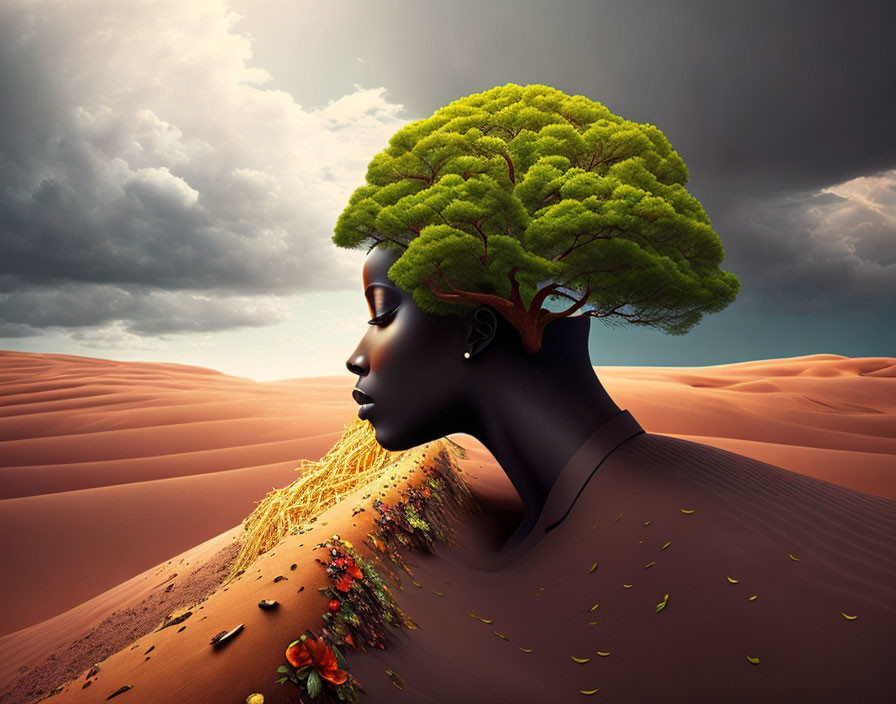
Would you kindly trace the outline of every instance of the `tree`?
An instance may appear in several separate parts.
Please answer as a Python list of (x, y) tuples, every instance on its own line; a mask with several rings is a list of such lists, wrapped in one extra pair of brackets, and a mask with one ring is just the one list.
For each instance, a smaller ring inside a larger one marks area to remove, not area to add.
[(725, 252), (701, 204), (684, 188), (689, 172), (658, 127), (628, 121), (582, 95), (570, 96), (550, 86), (509, 84), (453, 101), (428, 118), (405, 125), (369, 163), (365, 185), (355, 190), (335, 226), (334, 243), (349, 248), (380, 246), (405, 250), (389, 271), (390, 280), (411, 295), (422, 310), (438, 315), (463, 314), (480, 305), (489, 305), (519, 331), (525, 350), (537, 353), (545, 325), (558, 318), (578, 314), (657, 328), (669, 334), (684, 334), (700, 321), (702, 314), (721, 310), (735, 299), (740, 283), (735, 275), (718, 269)]

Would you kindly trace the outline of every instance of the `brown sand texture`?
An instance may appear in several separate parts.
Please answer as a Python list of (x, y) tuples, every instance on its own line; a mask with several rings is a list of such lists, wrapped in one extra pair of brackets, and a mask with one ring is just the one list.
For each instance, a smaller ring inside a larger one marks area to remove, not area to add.
[[(318, 628), (322, 607), (314, 590), (325, 582), (309, 551), (312, 543), (291, 537), (258, 562), (257, 574), (211, 594), (232, 556), (237, 524), (269, 488), (290, 482), (299, 459), (321, 457), (356, 412), (349, 395), (354, 380), (350, 376), (262, 383), (180, 365), (122, 363), (64, 356), (0, 353), (0, 488), (0, 524), (5, 531), (4, 563), (15, 577), (4, 580), (0, 678), (21, 683), (0, 694), (0, 701), (33, 701), (74, 676), (57, 701), (100, 701), (122, 684), (133, 684), (120, 701), (243, 701), (251, 691), (263, 691), (268, 701), (293, 701), (287, 689), (271, 685), (285, 645), (307, 627)], [(598, 374), (619, 406), (630, 410), (649, 432), (674, 436), (664, 442), (692, 449), (691, 439), (790, 469), (774, 479), (847, 515), (850, 507), (868, 515), (889, 515), (872, 495), (896, 499), (896, 360), (817, 356), (701, 368), (598, 368)], [(496, 513), (516, 503), (511, 489), (489, 454), (470, 437), (456, 437), (471, 453), (465, 467), (480, 500)], [(394, 669), (421, 677), (426, 669), (413, 652), (445, 656), (435, 625), (432, 642), (399, 641), (392, 653)], [(871, 550), (864, 537), (825, 556), (821, 545), (811, 544), (820, 560), (810, 575), (830, 581), (840, 559)], [(343, 534), (370, 529), (370, 513), (351, 516), (344, 501), (326, 522)], [(805, 546), (805, 517), (775, 526), (773, 542)], [(226, 650), (211, 652), (208, 637), (242, 621), (246, 631)], [(401, 604), (452, 624), (458, 616), (421, 601), (415, 590)], [(447, 559), (427, 562), (431, 582), (464, 581)], [(174, 612), (195, 608), (184, 630), (151, 631)], [(274, 614), (257, 609), (259, 598), (277, 598), (285, 607)], [(383, 664), (379, 654), (355, 657), (360, 671)], [(828, 588), (854, 597), (865, 579), (858, 575), (856, 583)], [(83, 691), (84, 673), (97, 661), (102, 673)], [(733, 456), (709, 448), (723, 473)], [(855, 635), (858, 646), (874, 642), (874, 630)], [(858, 491), (844, 492), (826, 483), (802, 479), (792, 471)], [(495, 654), (509, 676), (520, 666)], [(545, 562), (540, 573), (564, 571)], [(866, 602), (884, 601), (872, 588)], [(447, 639), (474, 637), (463, 629)], [(544, 685), (528, 682), (530, 693)]]

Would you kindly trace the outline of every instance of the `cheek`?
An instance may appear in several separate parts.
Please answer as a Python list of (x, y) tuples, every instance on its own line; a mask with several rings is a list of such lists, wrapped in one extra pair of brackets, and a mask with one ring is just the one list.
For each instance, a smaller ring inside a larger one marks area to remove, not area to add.
[(418, 320), (409, 316), (403, 319), (399, 317), (386, 327), (371, 330), (368, 342), (368, 358), (372, 375), (391, 385), (407, 386), (422, 383), (432, 386), (440, 386), (447, 361), (444, 357), (451, 346), (447, 343), (444, 329), (434, 329), (423, 324)]
[(406, 363), (408, 358), (412, 357), (406, 327), (402, 325), (401, 320), (395, 320), (385, 328), (372, 328), (369, 332), (368, 345), (368, 354), (371, 373), (378, 375), (388, 374), (392, 371), (399, 370)]

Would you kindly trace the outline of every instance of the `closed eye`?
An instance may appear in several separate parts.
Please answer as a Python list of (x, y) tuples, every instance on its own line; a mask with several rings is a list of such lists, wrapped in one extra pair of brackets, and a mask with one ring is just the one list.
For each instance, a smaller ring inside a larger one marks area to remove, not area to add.
[(398, 309), (397, 305), (395, 308), (371, 319), (367, 323), (371, 325), (382, 326), (387, 325), (392, 319), (395, 315)]

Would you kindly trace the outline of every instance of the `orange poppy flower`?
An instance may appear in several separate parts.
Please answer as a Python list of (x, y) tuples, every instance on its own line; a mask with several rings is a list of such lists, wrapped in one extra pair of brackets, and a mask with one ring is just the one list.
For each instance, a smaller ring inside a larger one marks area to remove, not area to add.
[(321, 678), (335, 686), (343, 685), (347, 678), (347, 673), (343, 670), (339, 669), (334, 651), (321, 639), (308, 637), (304, 640), (295, 641), (286, 651), (286, 659), (293, 667), (300, 669), (307, 666), (311, 666)]
[(339, 590), (343, 592), (347, 592), (351, 589), (352, 581), (352, 576), (348, 574), (342, 574), (335, 582), (335, 587)]
[(347, 559), (346, 557), (347, 573), (356, 579), (363, 579), (363, 574), (361, 570), (352, 558), (348, 557)]

